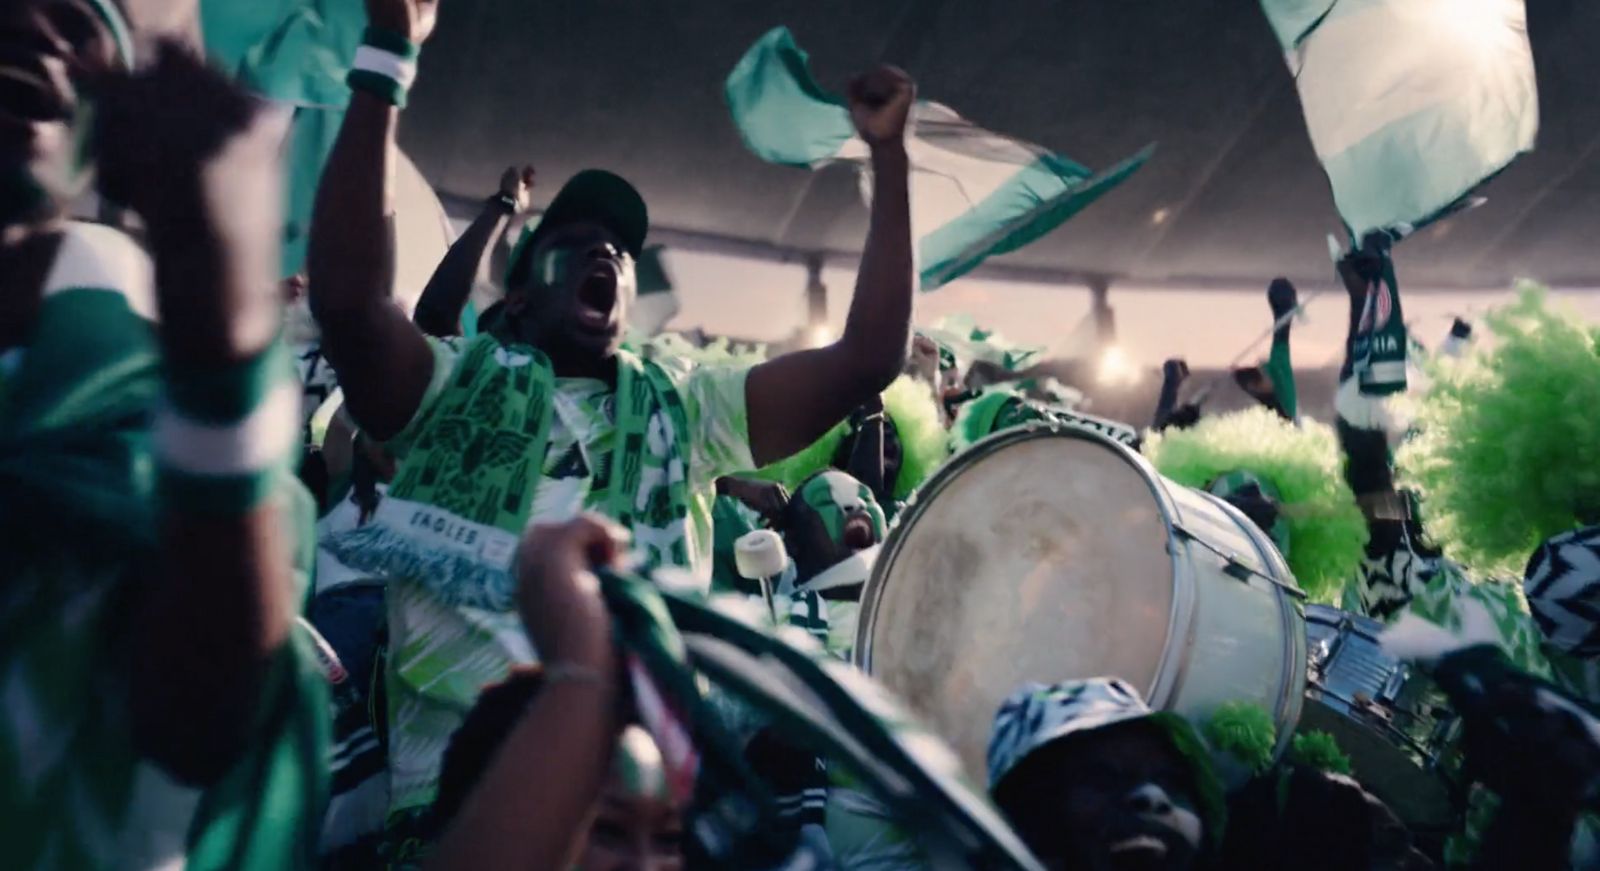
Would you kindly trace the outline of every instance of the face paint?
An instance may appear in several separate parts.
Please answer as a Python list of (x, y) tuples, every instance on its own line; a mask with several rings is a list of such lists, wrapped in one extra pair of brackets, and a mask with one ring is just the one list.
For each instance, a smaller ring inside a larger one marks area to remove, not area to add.
[(802, 487), (799, 496), (820, 517), (830, 539), (839, 544), (843, 543), (846, 523), (854, 515), (864, 513), (872, 526), (875, 540), (881, 541), (885, 534), (886, 524), (884, 513), (867, 487), (852, 476), (831, 470), (815, 476)]
[(532, 266), (532, 274), (535, 280), (547, 287), (552, 287), (565, 284), (576, 269), (580, 259), (580, 249), (573, 247), (552, 247), (536, 254)]
[(670, 802), (672, 798), (668, 785), (663, 757), (652, 737), (642, 727), (631, 725), (624, 729), (619, 737), (612, 760), (612, 773), (627, 795)]

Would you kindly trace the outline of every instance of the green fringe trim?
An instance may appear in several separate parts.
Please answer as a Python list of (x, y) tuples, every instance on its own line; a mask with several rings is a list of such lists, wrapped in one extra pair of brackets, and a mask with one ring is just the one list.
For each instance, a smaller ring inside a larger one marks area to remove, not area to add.
[(516, 586), (510, 572), (493, 568), (468, 556), (420, 546), (413, 540), (375, 522), (331, 537), (322, 544), (340, 561), (351, 568), (383, 578), (401, 578), (422, 584), (441, 603), (454, 607), (471, 607), (502, 612), (514, 609)]

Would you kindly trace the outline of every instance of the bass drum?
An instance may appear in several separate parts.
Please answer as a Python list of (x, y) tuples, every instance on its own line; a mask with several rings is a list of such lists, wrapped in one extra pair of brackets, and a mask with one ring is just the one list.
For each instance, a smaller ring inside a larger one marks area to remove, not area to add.
[(1270, 540), (1239, 512), (1213, 496), (1166, 481), (1139, 455), (1102, 435), (1084, 430), (1038, 426), (1006, 431), (973, 445), (928, 481), (889, 537), (863, 593), (855, 656), (858, 665), (893, 691), (955, 748), (974, 782), (987, 782), (985, 756), (994, 715), (1003, 699), (1021, 684), (1117, 675), (1142, 690), (1153, 708), (1176, 711), (1201, 724), (1224, 702), (1257, 703), (1275, 717), (1280, 753), (1292, 738), (1305, 695), (1306, 663), (1305, 630), (1293, 577)]

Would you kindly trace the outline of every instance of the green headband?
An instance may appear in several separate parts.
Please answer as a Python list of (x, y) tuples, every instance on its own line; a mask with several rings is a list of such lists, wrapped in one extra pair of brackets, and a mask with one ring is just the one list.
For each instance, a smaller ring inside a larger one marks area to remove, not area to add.
[(125, 17), (112, 0), (88, 0), (91, 6), (103, 21), (109, 31), (116, 46), (119, 57), (126, 69), (132, 70), (134, 65), (134, 53), (132, 35)]

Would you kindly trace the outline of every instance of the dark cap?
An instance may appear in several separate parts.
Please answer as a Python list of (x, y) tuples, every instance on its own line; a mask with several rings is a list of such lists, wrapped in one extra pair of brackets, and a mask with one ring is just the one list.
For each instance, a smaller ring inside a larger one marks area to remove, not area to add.
[(608, 229), (620, 239), (628, 253), (637, 261), (641, 257), (648, 228), (648, 212), (642, 197), (630, 183), (614, 173), (597, 169), (587, 169), (576, 174), (564, 184), (544, 213), (526, 243), (529, 250), (537, 246), (545, 235), (563, 226), (581, 222), (595, 223)]

